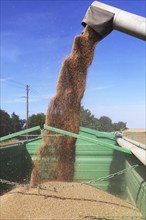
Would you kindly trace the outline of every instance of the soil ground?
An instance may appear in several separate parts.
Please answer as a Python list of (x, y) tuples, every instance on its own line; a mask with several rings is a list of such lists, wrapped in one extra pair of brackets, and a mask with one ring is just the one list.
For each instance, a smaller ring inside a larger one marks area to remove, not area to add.
[(136, 130), (138, 131), (134, 130), (132, 131), (125, 131), (123, 132), (126, 137), (134, 140), (138, 142), (142, 143), (146, 145), (146, 131), (140, 131)]

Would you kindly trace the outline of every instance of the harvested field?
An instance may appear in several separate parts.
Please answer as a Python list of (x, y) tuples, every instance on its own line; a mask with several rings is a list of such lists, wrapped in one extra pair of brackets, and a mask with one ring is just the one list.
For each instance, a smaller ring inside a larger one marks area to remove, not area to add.
[[(78, 183), (60, 182), (46, 182), (45, 185), (46, 186), (60, 187), (57, 191), (45, 190), (40, 189), (39, 193), (37, 188), (33, 188), (27, 189), (24, 187), (18, 187), (14, 189), (5, 195), (1, 196), (1, 220), (10, 220), (8, 219), (17, 220), (48, 220), (57, 220), (86, 219), (88, 220), (93, 218), (86, 216), (135, 216), (140, 217), (141, 215), (137, 208), (126, 202), (114, 196), (88, 185), (82, 185)], [(107, 218), (98, 218), (104, 220)], [(63, 185), (66, 188), (61, 188)], [(74, 187), (71, 186), (74, 185)]]
[(126, 137), (134, 140), (138, 142), (142, 143), (146, 145), (146, 131), (143, 129), (139, 130), (141, 129), (135, 129), (131, 130), (133, 129), (129, 130), (131, 129), (124, 131), (123, 133)]

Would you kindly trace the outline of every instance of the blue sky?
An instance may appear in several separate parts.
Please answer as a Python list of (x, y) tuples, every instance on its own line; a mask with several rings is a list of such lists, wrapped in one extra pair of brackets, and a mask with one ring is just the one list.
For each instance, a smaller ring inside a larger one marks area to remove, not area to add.
[[(70, 53), (74, 37), (82, 32), (81, 22), (88, 8), (93, 1), (89, 0), (64, 1), (34, 0), (1, 0), (1, 77), (0, 81), (1, 85), (1, 108), (10, 114), (14, 112), (22, 118), (26, 118), (26, 85), (29, 84), (29, 115), (36, 114), (41, 112), (46, 113), (50, 98), (54, 96), (56, 92), (56, 84), (62, 62)], [(115, 30), (97, 45), (93, 62), (88, 71), (86, 90), (82, 101), (82, 105), (87, 108), (98, 118), (104, 115), (110, 117), (113, 122), (123, 121), (127, 123), (127, 127), (132, 128), (145, 128), (145, 42)], [(115, 0), (113, 1), (105, 0), (100, 1), (141, 16), (145, 16), (145, 1), (141, 0)]]

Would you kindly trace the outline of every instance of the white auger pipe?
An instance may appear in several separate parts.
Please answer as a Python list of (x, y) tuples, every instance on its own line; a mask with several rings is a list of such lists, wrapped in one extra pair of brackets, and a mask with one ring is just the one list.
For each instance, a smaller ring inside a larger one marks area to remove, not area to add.
[(132, 144), (125, 140), (121, 138), (117, 138), (117, 141), (119, 145), (120, 146), (129, 150), (144, 164), (146, 167), (146, 150), (140, 148), (133, 144)]
[(131, 143), (137, 146), (138, 147), (143, 149), (146, 150), (146, 145), (145, 145), (134, 140), (128, 138), (124, 136), (122, 137), (125, 141), (126, 140)]
[(91, 5), (101, 9), (105, 10), (114, 14), (113, 24), (113, 28), (116, 30), (120, 31), (127, 34), (138, 38), (146, 41), (146, 18), (122, 10), (97, 1), (94, 1)]

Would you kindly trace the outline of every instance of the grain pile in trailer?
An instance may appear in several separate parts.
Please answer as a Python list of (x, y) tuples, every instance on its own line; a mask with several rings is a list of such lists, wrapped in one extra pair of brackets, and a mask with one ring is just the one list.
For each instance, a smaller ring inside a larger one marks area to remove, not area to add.
[[(71, 220), (75, 219), (82, 220), (91, 220), (95, 216), (101, 217), (99, 218), (95, 218), (104, 220), (110, 218), (101, 218), (103, 216), (113, 216), (109, 219), (127, 219), (128, 220), (135, 219), (139, 220), (143, 218), (142, 217), (138, 209), (127, 202), (120, 199), (107, 193), (88, 185), (82, 185), (78, 183), (58, 182), (47, 182), (41, 185), (48, 187), (52, 186), (52, 190), (41, 190), (38, 193), (38, 189), (36, 188), (27, 189), (23, 187), (18, 187), (10, 192), (6, 194), (1, 197), (1, 219), (6, 220), (16, 220), (25, 219), (30, 220), (35, 219), (40, 220)], [(57, 190), (53, 190), (55, 186)], [(126, 218), (123, 216), (127, 216)], [(74, 185), (74, 187), (71, 186)]]

